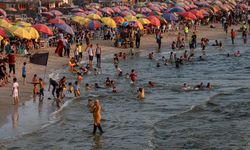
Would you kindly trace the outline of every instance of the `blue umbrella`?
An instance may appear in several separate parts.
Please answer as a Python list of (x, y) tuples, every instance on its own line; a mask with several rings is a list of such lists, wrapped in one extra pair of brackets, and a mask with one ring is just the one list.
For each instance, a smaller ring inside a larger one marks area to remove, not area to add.
[(180, 12), (187, 12), (182, 8), (178, 7), (174, 7), (172, 8), (168, 11), (169, 13)]
[(163, 17), (168, 21), (177, 21), (179, 19), (172, 13), (166, 13), (168, 14), (164, 14)]
[(125, 27), (126, 27), (130, 24), (128, 22), (124, 22), (122, 25)]
[(68, 34), (74, 35), (74, 31), (73, 30), (69, 25), (65, 24), (56, 24), (55, 26), (60, 30)]

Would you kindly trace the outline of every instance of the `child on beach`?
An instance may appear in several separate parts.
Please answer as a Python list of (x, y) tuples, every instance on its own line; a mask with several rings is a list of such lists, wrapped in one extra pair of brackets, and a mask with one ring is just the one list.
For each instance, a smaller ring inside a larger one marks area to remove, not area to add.
[(22, 71), (23, 85), (27, 84), (26, 83), (26, 62), (23, 63)]

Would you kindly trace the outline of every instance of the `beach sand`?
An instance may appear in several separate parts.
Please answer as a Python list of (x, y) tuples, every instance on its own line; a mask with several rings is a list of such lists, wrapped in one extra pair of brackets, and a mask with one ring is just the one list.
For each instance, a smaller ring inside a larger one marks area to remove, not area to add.
[[(22, 56), (18, 56), (16, 66), (16, 75), (18, 82), (20, 86), (20, 101), (19, 105), (22, 106), (25, 101), (32, 100), (32, 90), (33, 86), (31, 82), (33, 75), (36, 74), (43, 79), (44, 75), (45, 67), (28, 63), (29, 62), (28, 58)], [(7, 120), (7, 116), (11, 113), (13, 108), (12, 101), (11, 93), (12, 89), (12, 78), (9, 78), (10, 83), (5, 87), (0, 87), (0, 128)], [(209, 26), (204, 26), (198, 27), (196, 32), (198, 37), (198, 43), (203, 36), (209, 39), (211, 44), (216, 39), (222, 39), (227, 37), (220, 25), (216, 24), (216, 28), (209, 28)], [(55, 55), (54, 52), (55, 48), (47, 48), (49, 49), (34, 50), (32, 51), (41, 52), (50, 52), (47, 69), (46, 76), (54, 71), (63, 67), (68, 62), (68, 58), (64, 57), (62, 58)], [(101, 40), (93, 40), (94, 48), (96, 43), (100, 44), (103, 50), (103, 55), (108, 55), (120, 52), (120, 51), (127, 52), (131, 49), (115, 48), (113, 45), (114, 42)], [(135, 51), (142, 50), (150, 52), (156, 50), (157, 46), (154, 35), (144, 35), (141, 39), (141, 45), (140, 49), (135, 49)], [(171, 32), (163, 34), (162, 47), (163, 51), (170, 51), (171, 42), (176, 39), (177, 32)], [(21, 71), (22, 65), (26, 60), (27, 64), (27, 84), (24, 86), (22, 83)], [(240, 26), (231, 26), (230, 28), (238, 29)], [(191, 28), (188, 35), (192, 35), (193, 31)], [(46, 91), (48, 87), (48, 81), (45, 81), (46, 87)], [(74, 45), (71, 48), (71, 54), (73, 53)], [(87, 55), (85, 52), (84, 57), (86, 61)], [(227, 38), (231, 38), (229, 33)]]

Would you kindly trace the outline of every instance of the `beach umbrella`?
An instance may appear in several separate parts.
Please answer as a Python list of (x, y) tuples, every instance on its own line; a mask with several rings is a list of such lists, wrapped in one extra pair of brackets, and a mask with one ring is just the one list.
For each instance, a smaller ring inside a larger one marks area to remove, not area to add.
[(139, 28), (141, 30), (145, 29), (144, 28), (142, 24), (138, 21), (130, 21), (129, 24), (130, 27)]
[(183, 17), (187, 20), (196, 20), (197, 18), (193, 13), (189, 12), (182, 12), (184, 13), (179, 13), (179, 15)]
[(9, 31), (15, 36), (22, 39), (31, 39), (31, 37), (30, 33), (23, 28), (18, 26), (13, 26), (9, 28)]
[(85, 17), (86, 15), (86, 14), (81, 12), (77, 12), (73, 14), (76, 16), (80, 16)]
[(51, 18), (55, 16), (53, 13), (49, 12), (42, 12), (41, 15), (47, 17), (47, 18)]
[(123, 22), (122, 26), (126, 27), (130, 24), (128, 22)]
[(136, 17), (139, 18), (146, 18), (146, 15), (142, 14), (136, 14)]
[(159, 27), (161, 24), (159, 19), (155, 16), (149, 16), (147, 19), (149, 20), (151, 25)]
[(91, 30), (95, 30), (103, 26), (102, 25), (99, 21), (91, 21), (87, 24), (87, 28)]
[(79, 25), (84, 25), (88, 23), (90, 21), (92, 21), (90, 19), (79, 16), (75, 16), (71, 18), (74, 22), (81, 24)]
[(31, 24), (24, 21), (20, 21), (16, 22), (16, 25), (23, 27), (28, 27), (33, 26)]
[(167, 12), (170, 13), (182, 12), (186, 12), (183, 8), (179, 7), (174, 7), (172, 8)]
[(51, 10), (50, 12), (56, 16), (62, 16), (63, 14), (63, 13), (57, 10)]
[(0, 19), (0, 27), (7, 28), (7, 29), (11, 27), (12, 25), (9, 23), (4, 19)]
[(17, 9), (10, 7), (8, 8), (5, 9), (5, 10), (13, 12), (16, 12), (17, 10)]
[(164, 14), (163, 17), (168, 21), (177, 21), (179, 19), (172, 13), (166, 13), (168, 14)]
[(48, 22), (52, 24), (65, 24), (65, 21), (61, 19), (57, 18), (53, 19), (50, 19)]
[(138, 19), (134, 16), (132, 15), (128, 15), (125, 17), (126, 21), (136, 21)]
[(0, 35), (0, 41), (4, 39), (5, 38)]
[(122, 10), (131, 10), (126, 6), (117, 6)]
[(92, 13), (92, 14), (87, 15), (86, 17), (93, 20), (100, 20), (102, 18), (97, 14)]
[(117, 27), (116, 23), (112, 18), (108, 17), (103, 17), (101, 20), (104, 24), (111, 28), (116, 28)]
[(210, 15), (209, 12), (205, 9), (200, 9), (200, 13), (201, 11), (204, 16), (209, 16)]
[(0, 7), (0, 15), (6, 16), (6, 12), (2, 9)]
[(31, 37), (31, 39), (39, 39), (40, 36), (37, 30), (33, 27), (24, 27), (24, 29), (30, 33)]
[(49, 27), (43, 24), (37, 24), (32, 26), (39, 32), (43, 33), (47, 35), (53, 35), (53, 33)]
[(149, 7), (152, 11), (159, 11), (160, 13), (161, 9), (157, 6), (159, 5), (153, 5)]
[(190, 10), (189, 12), (193, 13), (196, 17), (201, 19), (205, 17), (204, 16), (202, 12), (203, 11), (195, 10)]
[(5, 37), (6, 37), (6, 31), (4, 29), (0, 29), (0, 36)]
[(147, 25), (151, 23), (148, 19), (144, 18), (139, 18), (138, 21), (143, 25)]
[(69, 25), (65, 24), (56, 24), (55, 26), (60, 30), (68, 34), (73, 35), (74, 35), (74, 31), (73, 30)]
[(80, 8), (74, 8), (70, 11), (75, 12), (84, 12), (84, 10)]
[(123, 17), (119, 16), (115, 17), (112, 19), (117, 23), (115, 24), (121, 25), (124, 21), (125, 23), (125, 19)]
[(148, 13), (152, 12), (152, 10), (146, 7), (143, 7), (142, 10), (143, 13)]
[(161, 16), (156, 16), (160, 21), (162, 24), (167, 24), (167, 22), (165, 18)]
[(122, 10), (118, 7), (112, 7), (112, 10), (116, 13), (120, 13), (121, 11)]
[(132, 15), (131, 12), (127, 11), (123, 11), (119, 14), (122, 16), (125, 16)]
[(221, 10), (220, 9), (218, 6), (212, 6), (212, 9), (215, 14), (217, 12)]
[(129, 10), (130, 14), (134, 16), (137, 14), (132, 10)]
[(106, 8), (102, 8), (101, 11), (102, 12), (107, 14), (110, 15), (115, 12), (109, 7), (104, 7)]

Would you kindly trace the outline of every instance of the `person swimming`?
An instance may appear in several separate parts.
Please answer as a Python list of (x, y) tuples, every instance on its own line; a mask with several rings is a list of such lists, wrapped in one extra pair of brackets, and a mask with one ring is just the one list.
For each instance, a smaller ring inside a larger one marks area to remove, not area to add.
[(91, 86), (87, 83), (85, 85), (85, 91), (90, 91), (91, 90)]
[(241, 55), (239, 50), (235, 52), (234, 55), (236, 57), (240, 57)]
[(107, 77), (105, 83), (106, 86), (109, 87), (111, 86), (111, 81), (109, 77)]
[(158, 61), (156, 67), (159, 68), (160, 67), (160, 63)]
[(153, 88), (154, 86), (155, 88), (155, 83), (154, 83), (151, 81), (148, 82), (149, 87)]
[(122, 71), (120, 67), (116, 66), (115, 66), (117, 73), (118, 76), (122, 76)]
[(112, 92), (115, 93), (117, 93), (117, 90), (115, 86), (113, 86)]
[(201, 83), (195, 86), (194, 89), (197, 90), (203, 90), (204, 88), (203, 82), (201, 82)]
[(100, 87), (98, 83), (95, 83), (95, 88), (102, 88), (101, 85)]
[(149, 59), (153, 59), (154, 57), (154, 52), (150, 52), (152, 53), (149, 53), (148, 57)]
[(132, 83), (134, 83), (136, 81), (137, 77), (137, 75), (134, 69), (132, 69), (130, 75), (129, 74), (131, 82)]
[(190, 86), (189, 86), (185, 83), (184, 83), (181, 88), (181, 90), (182, 90), (186, 91), (191, 89)]
[(208, 89), (212, 89), (212, 84), (211, 86), (210, 82), (208, 82), (206, 88)]

